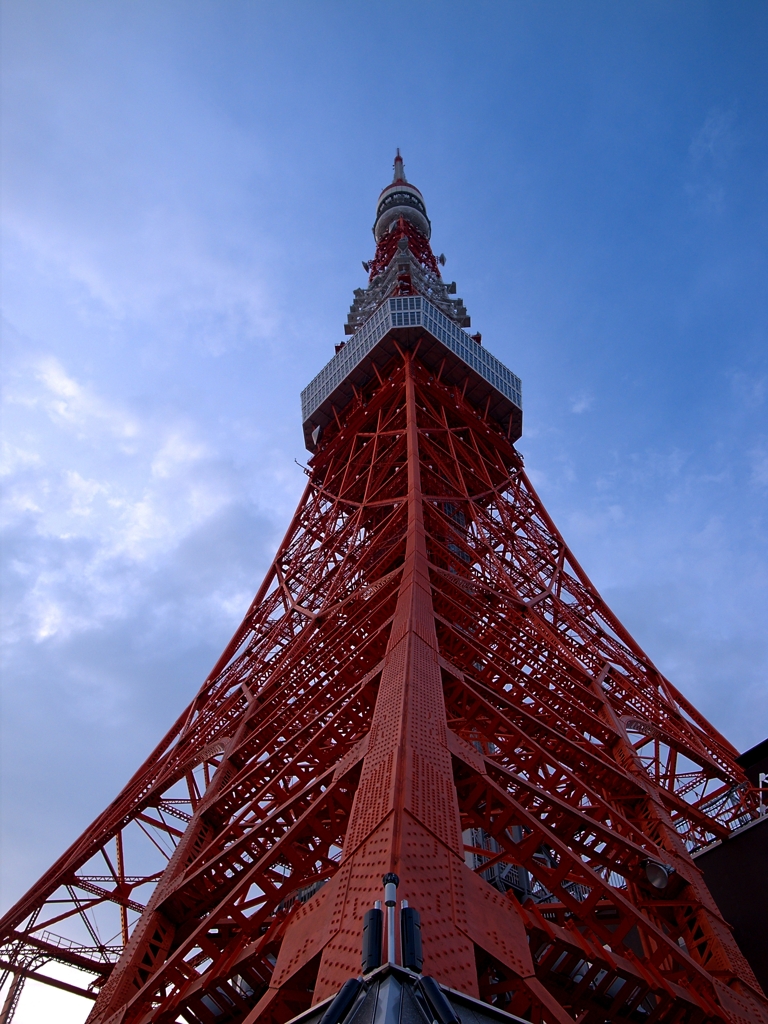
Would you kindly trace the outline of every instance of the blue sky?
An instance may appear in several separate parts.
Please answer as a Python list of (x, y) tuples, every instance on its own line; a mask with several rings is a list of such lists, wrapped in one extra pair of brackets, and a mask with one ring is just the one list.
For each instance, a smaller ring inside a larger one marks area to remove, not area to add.
[(435, 246), (488, 347), (524, 379), (525, 433), (518, 446), (548, 508), (588, 573), (652, 659), (741, 750), (766, 736), (768, 419), (767, 203), (768, 7), (762, 2), (416, 2), (409, 5), (339, 2), (45, 2), (3, 2), (3, 469), (4, 590), (2, 904), (11, 903), (112, 798), (199, 686), (255, 592), (304, 484), (298, 392), (333, 353), (355, 288), (364, 285), (376, 196), (389, 179), (396, 145), (428, 204)]

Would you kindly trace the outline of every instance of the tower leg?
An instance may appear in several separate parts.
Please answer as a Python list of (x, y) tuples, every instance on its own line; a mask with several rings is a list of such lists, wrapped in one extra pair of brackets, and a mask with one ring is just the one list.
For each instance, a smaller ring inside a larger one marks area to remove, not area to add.
[(0, 1010), (0, 1024), (11, 1024), (22, 993), (23, 988), (26, 978), (24, 974), (19, 973), (12, 976), (8, 992), (3, 1004), (2, 1010)]

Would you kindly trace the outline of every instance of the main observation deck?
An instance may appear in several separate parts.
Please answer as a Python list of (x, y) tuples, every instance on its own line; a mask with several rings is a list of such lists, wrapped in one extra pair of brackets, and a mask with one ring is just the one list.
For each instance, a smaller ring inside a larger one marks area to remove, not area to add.
[(485, 348), (443, 314), (423, 295), (388, 297), (301, 393), (302, 417), (306, 447), (312, 452), (315, 447), (312, 436), (319, 426), (322, 431), (334, 418), (334, 409), (339, 413), (354, 397), (354, 387), (362, 388), (375, 376), (375, 368), (382, 368), (397, 352), (396, 344), (402, 349), (413, 349), (418, 341), (418, 358), (428, 367), (438, 372), (443, 383), (461, 385), (467, 400), (501, 425), (513, 443), (522, 434), (522, 387), (520, 379)]

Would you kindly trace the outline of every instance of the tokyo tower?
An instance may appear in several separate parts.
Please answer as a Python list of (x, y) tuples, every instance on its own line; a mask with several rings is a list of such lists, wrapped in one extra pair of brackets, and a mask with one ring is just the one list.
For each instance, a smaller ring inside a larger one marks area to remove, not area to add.
[[(355, 291), (342, 344), (301, 395), (304, 437), (311, 454), (306, 489), (273, 562), (242, 623), (197, 695), (114, 801), (0, 922), (0, 967), (6, 978), (0, 1022), (10, 1022), (25, 978), (42, 980), (93, 999), (88, 1024), (401, 1024), (481, 1024), (519, 1020), (549, 1024), (704, 1024), (768, 1024), (768, 1002), (705, 882), (693, 855), (761, 818), (759, 796), (737, 761), (738, 753), (658, 670), (607, 607), (546, 512), (513, 445), (522, 433), (521, 381), (485, 348), (430, 247), (431, 226), (421, 192), (407, 180), (398, 150), (393, 180), (378, 197), (368, 287)], [(80, 970), (82, 984), (45, 975), (52, 961)]]

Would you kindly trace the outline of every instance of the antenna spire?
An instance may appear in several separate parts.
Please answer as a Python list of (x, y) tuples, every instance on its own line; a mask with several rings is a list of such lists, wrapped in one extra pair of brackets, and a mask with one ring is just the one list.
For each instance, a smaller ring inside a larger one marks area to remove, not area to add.
[(393, 183), (402, 182), (406, 182), (407, 180), (405, 176), (403, 162), (399, 148), (397, 148), (394, 163), (394, 170)]

